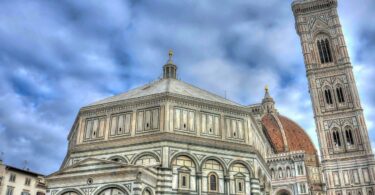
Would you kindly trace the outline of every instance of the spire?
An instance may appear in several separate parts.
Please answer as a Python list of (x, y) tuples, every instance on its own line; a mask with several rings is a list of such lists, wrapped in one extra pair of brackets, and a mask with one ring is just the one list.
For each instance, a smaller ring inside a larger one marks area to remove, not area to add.
[(275, 113), (276, 111), (275, 107), (275, 103), (269, 92), (269, 89), (267, 84), (265, 87), (265, 93), (264, 97), (262, 101), (263, 108), (266, 113)]
[(265, 87), (265, 98), (271, 98), (269, 93), (269, 89), (267, 84)]
[(169, 59), (167, 64), (173, 64), (172, 58), (174, 53), (173, 54), (173, 50), (170, 49), (169, 52)]
[(173, 54), (173, 50), (170, 49), (169, 52), (169, 58), (167, 62), (168, 63), (163, 66), (163, 78), (166, 79), (171, 78), (176, 79), (177, 77), (177, 65), (174, 64), (172, 59), (174, 52)]

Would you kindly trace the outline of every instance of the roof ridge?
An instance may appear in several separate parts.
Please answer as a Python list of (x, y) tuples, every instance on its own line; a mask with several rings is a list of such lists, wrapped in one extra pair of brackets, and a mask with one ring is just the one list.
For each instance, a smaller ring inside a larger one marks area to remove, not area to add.
[(303, 128), (297, 123), (288, 117), (283, 115), (279, 115), (284, 118), (298, 127), (300, 128), (298, 129), (301, 129), (303, 133), (307, 136), (309, 140), (312, 144), (315, 151), (316, 151), (315, 145), (313, 144), (312, 140), (308, 134), (305, 130), (304, 128)]
[(128, 93), (133, 92), (140, 89), (144, 89), (154, 84), (162, 81), (164, 79), (156, 79), (154, 80), (149, 83), (138, 86), (127, 91), (116, 94), (113, 94), (112, 96), (102, 99), (95, 101), (83, 107), (87, 107), (99, 104), (99, 103), (104, 101), (113, 99), (114, 98)]
[(244, 106), (238, 103), (231, 100), (225, 98), (214, 93), (191, 84), (180, 80), (170, 78), (164, 79), (159, 79), (145, 85), (140, 86), (123, 93), (118, 94), (95, 102), (83, 107), (88, 107), (103, 104), (136, 98), (148, 96), (154, 94), (158, 94), (166, 92), (174, 94), (192, 97), (203, 100), (208, 100), (213, 102), (217, 102), (233, 106), (244, 107)]
[(242, 105), (234, 101), (221, 96), (213, 92), (209, 91), (205, 89), (203, 89), (197, 86), (195, 86), (187, 82), (179, 80), (176, 80), (184, 84), (186, 84), (190, 86), (205, 92), (218, 98), (221, 98), (222, 99), (238, 105), (238, 106), (242, 106)]
[(280, 119), (277, 117), (279, 117), (278, 115), (280, 114), (270, 113), (271, 116), (276, 120), (277, 124), (278, 125), (282, 135), (284, 144), (284, 149), (287, 151), (289, 151), (289, 146), (288, 141), (287, 139), (285, 130), (283, 125)]

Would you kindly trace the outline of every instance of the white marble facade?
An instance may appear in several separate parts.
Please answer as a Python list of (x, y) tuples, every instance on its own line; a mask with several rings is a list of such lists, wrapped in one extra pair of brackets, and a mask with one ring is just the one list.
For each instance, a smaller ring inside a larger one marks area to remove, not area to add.
[[(287, 119), (279, 118), (274, 101), (267, 91), (262, 103), (244, 106), (196, 87), (177, 79), (177, 67), (172, 60), (173, 53), (170, 51), (168, 63), (163, 66), (163, 78), (127, 92), (102, 100), (81, 108), (68, 137), (69, 145), (68, 151), (60, 170), (47, 177), (48, 187), (47, 195), (64, 195), (185, 194), (249, 194), (290, 195), (294, 194), (335, 195), (373, 195), (375, 176), (374, 160), (350, 63), (336, 9), (337, 0), (302, 0), (293, 2), (292, 6), (296, 20), (297, 32), (301, 39), (313, 105), (323, 161), (322, 167), (316, 152), (300, 150), (290, 143), (291, 135), (285, 133), (291, 127)], [(270, 131), (266, 132), (263, 117), (268, 114), (274, 116), (276, 125), (283, 141), (275, 143), (275, 137)], [(308, 136), (302, 133), (305, 139), (309, 140)]]

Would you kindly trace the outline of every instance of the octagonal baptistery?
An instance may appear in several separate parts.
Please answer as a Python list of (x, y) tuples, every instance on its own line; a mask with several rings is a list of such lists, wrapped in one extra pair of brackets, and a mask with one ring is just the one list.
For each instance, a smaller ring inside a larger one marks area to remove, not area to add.
[(123, 194), (263, 194), (270, 193), (271, 185), (271, 177), (264, 157), (271, 151), (271, 147), (261, 129), (257, 125), (250, 111), (245, 107), (219, 96), (193, 86), (177, 79), (177, 67), (172, 60), (171, 51), (169, 59), (163, 70), (163, 78), (124, 93), (97, 102), (81, 108), (68, 137), (69, 145), (66, 157), (59, 171), (47, 177), (50, 195), (74, 194), (92, 194), (96, 195)]

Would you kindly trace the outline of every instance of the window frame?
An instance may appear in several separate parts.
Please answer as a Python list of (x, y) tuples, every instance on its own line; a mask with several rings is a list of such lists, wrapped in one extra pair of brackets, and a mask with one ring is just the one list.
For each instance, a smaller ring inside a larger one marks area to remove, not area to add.
[(341, 87), (340, 85), (336, 87), (336, 94), (338, 102), (342, 104), (343, 103), (345, 103), (345, 97), (342, 86)]
[[(124, 111), (126, 112), (115, 113), (110, 115), (109, 120), (109, 128), (108, 133), (109, 137), (113, 138), (118, 137), (124, 136), (128, 136), (131, 134), (133, 127), (133, 122), (132, 124), (133, 118), (133, 111)], [(122, 125), (120, 125), (120, 118), (122, 118)], [(127, 123), (127, 117), (129, 117), (129, 123)], [(127, 129), (128, 127), (128, 131)]]
[[(184, 171), (179, 171), (178, 176), (179, 174), (178, 184), (180, 185), (178, 185), (180, 190), (190, 190), (190, 172)], [(186, 185), (184, 187), (183, 182), (183, 178), (187, 178), (185, 180)]]
[(31, 178), (27, 177), (25, 179), (25, 184), (26, 186), (30, 186), (31, 184)]
[(15, 188), (11, 186), (7, 186), (6, 195), (13, 195), (14, 191)]
[(25, 191), (25, 190), (21, 192), (21, 195), (30, 195), (30, 192), (29, 191)]
[(292, 177), (291, 172), (291, 170), (289, 166), (287, 166), (286, 169), (286, 178), (288, 178)]
[(304, 183), (299, 183), (300, 192), (301, 194), (305, 194), (309, 192), (306, 190), (306, 184)]
[(278, 179), (280, 179), (284, 178), (284, 176), (283, 169), (280, 167), (279, 167), (277, 172), (278, 174)]
[(324, 90), (325, 103), (329, 105), (333, 105), (334, 103), (332, 96), (332, 93), (330, 88), (328, 87), (327, 86)]
[(334, 145), (334, 147), (338, 148), (342, 146), (340, 135), (339, 130), (338, 128), (334, 128), (332, 131), (332, 137)]
[[(219, 179), (218, 175), (214, 172), (212, 172), (208, 174), (208, 192), (219, 192)], [(214, 176), (215, 178), (215, 182), (216, 186), (215, 184), (216, 189), (214, 190), (211, 189), (212, 186), (211, 185), (212, 182), (211, 181), (212, 178), (210, 177)]]
[[(104, 136), (105, 132), (107, 123), (107, 119), (105, 115), (100, 116), (87, 118), (84, 121), (84, 127), (83, 129), (84, 133), (83, 140), (86, 141), (99, 140), (104, 139), (105, 135)], [(101, 129), (101, 122), (103, 122), (103, 129)], [(95, 121), (96, 123), (96, 128), (94, 128), (95, 126)]]
[(347, 144), (347, 145), (351, 146), (355, 144), (354, 141), (353, 136), (353, 132), (351, 127), (350, 126), (346, 126), (345, 129), (345, 136)]
[(320, 64), (329, 64), (334, 62), (333, 54), (331, 45), (330, 40), (330, 38), (326, 36), (315, 39), (317, 40), (316, 41), (316, 47), (318, 50), (319, 60)]
[[(236, 194), (245, 194), (246, 190), (246, 188), (245, 179), (243, 178), (235, 178), (235, 188)], [(241, 183), (242, 187), (241, 185), (242, 190), (239, 189)]]
[(9, 182), (15, 183), (16, 181), (16, 174), (15, 173), (11, 173), (9, 178)]

